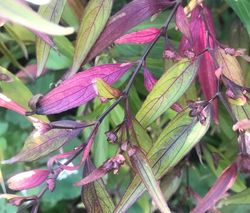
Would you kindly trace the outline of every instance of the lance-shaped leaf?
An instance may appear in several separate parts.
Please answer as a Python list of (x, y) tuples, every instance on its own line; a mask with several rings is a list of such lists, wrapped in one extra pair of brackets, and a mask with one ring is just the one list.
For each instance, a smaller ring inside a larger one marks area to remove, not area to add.
[(18, 154), (7, 160), (2, 161), (3, 164), (11, 164), (17, 162), (24, 162), (33, 161), (47, 155), (52, 152), (58, 149), (66, 143), (70, 141), (80, 133), (84, 127), (83, 123), (79, 123), (74, 121), (69, 121), (60, 121), (52, 122), (49, 124), (45, 124), (37, 130), (33, 131), (26, 140), (23, 148)]
[(170, 209), (169, 209), (165, 200), (162, 192), (156, 180), (153, 172), (146, 157), (142, 151), (138, 148), (132, 148), (133, 150), (132, 149), (133, 154), (130, 156), (130, 160), (133, 166), (133, 167), (139, 175), (142, 181), (147, 189), (148, 192), (151, 196), (153, 200), (161, 212), (168, 213), (170, 212)]
[(155, 79), (152, 73), (145, 67), (144, 70), (144, 74), (143, 72), (144, 76), (144, 85), (147, 90), (150, 91), (152, 90), (157, 81), (157, 79)]
[[(0, 79), (1, 77), (0, 84), (0, 94), (2, 94), (2, 99), (7, 98), (7, 100), (13, 101), (14, 102), (18, 105), (24, 109), (29, 110), (28, 103), (29, 99), (33, 96), (30, 90), (14, 75), (6, 69), (0, 66)], [(45, 122), (49, 122), (48, 121), (47, 117), (43, 116), (34, 116), (37, 118)], [(12, 103), (14, 104), (13, 107), (17, 107), (16, 109), (18, 109), (18, 113), (22, 113), (22, 109), (18, 107), (14, 106), (16, 104)], [(13, 110), (13, 109), (14, 108), (10, 109)], [(6, 103), (6, 99), (5, 100)]]
[(95, 43), (102, 31), (105, 26), (110, 14), (112, 8), (113, 0), (91, 0), (88, 4), (86, 8), (85, 8), (77, 38), (74, 56), (73, 60), (73, 64), (69, 75), (67, 77), (71, 76), (78, 71), (78, 70), (89, 52), (91, 48)]
[[(39, 14), (44, 18), (47, 20), (56, 24), (58, 24), (60, 20), (66, 1), (67, 0), (52, 0), (49, 4), (42, 6), (39, 7), (38, 14)], [(38, 75), (39, 77), (43, 70), (48, 58), (51, 46), (48, 44), (43, 40), (39, 38), (37, 38), (36, 45), (36, 49), (37, 67), (38, 65), (37, 72), (37, 77)]]
[(114, 15), (110, 18), (105, 28), (93, 47), (86, 60), (84, 61), (88, 61), (92, 59), (97, 55), (103, 50), (110, 45), (117, 39), (123, 35), (129, 30), (133, 27), (142, 22), (146, 19), (150, 17), (154, 14), (168, 7), (172, 6), (176, 2), (169, 0), (134, 0), (129, 3)]
[(129, 33), (125, 35), (114, 41), (115, 44), (124, 44), (129, 43), (140, 44), (144, 44), (152, 42), (159, 34), (161, 30), (157, 28), (147, 28), (138, 31)]
[[(107, 191), (103, 182), (102, 179), (97, 180), (97, 181), (87, 184), (82, 187), (82, 191), (81, 194), (82, 200), (87, 210), (87, 212), (92, 213), (100, 212), (105, 213), (109, 213), (114, 211), (115, 207), (113, 202), (110, 196)], [(95, 168), (89, 158), (86, 161), (84, 168), (84, 175), (86, 176), (90, 174)]]
[(23, 190), (33, 188), (40, 185), (41, 184), (46, 180), (50, 172), (47, 170), (32, 170), (24, 172), (15, 175), (8, 179), (7, 183), (9, 188), (13, 190)]
[(113, 99), (118, 97), (122, 94), (121, 93), (118, 89), (113, 88), (108, 84), (100, 78), (97, 78), (96, 81), (96, 85), (95, 83), (96, 89), (98, 91), (96, 91), (98, 95), (102, 98), (109, 99)]
[(71, 27), (63, 27), (50, 22), (40, 16), (35, 12), (31, 10), (30, 9), (30, 8), (18, 1), (12, 0), (6, 0), (4, 1), (0, 1), (0, 17), (4, 19), (15, 23), (20, 24), (28, 28), (41, 32), (51, 35), (66, 35), (70, 34), (74, 32), (74, 29)]
[(188, 59), (184, 59), (174, 65), (168, 70), (162, 76), (157, 82), (152, 90), (147, 97), (137, 114), (136, 117), (143, 127), (147, 127), (150, 124), (162, 114), (174, 103), (183, 95), (190, 85), (196, 75), (197, 69), (197, 62), (191, 63)]
[(108, 64), (96, 66), (89, 69), (85, 71), (78, 73), (55, 88), (43, 97), (37, 102), (36, 113), (39, 114), (53, 114), (62, 112), (72, 108), (80, 106), (82, 104), (86, 103), (92, 99), (97, 96), (94, 86), (96, 78), (101, 78), (107, 83), (111, 85), (112, 84), (122, 77), (125, 72), (131, 68), (132, 64), (127, 63), (125, 64)]
[(198, 204), (190, 213), (203, 213), (214, 207), (217, 201), (223, 197), (227, 191), (232, 186), (236, 179), (237, 175), (237, 168), (236, 164), (232, 164), (232, 165), (225, 169), (220, 176), (213, 185), (209, 191), (202, 200), (200, 200)]
[[(189, 117), (190, 110), (188, 109), (178, 114), (165, 128), (162, 132), (157, 140), (153, 145), (149, 152), (148, 151), (147, 158), (149, 159), (151, 168), (152, 168), (157, 180), (161, 178), (165, 174), (179, 162), (200, 140), (207, 131), (210, 125), (211, 115), (210, 107), (209, 106), (205, 108), (206, 122), (203, 126), (195, 117)], [(119, 203), (116, 208), (115, 213), (124, 212), (145, 192), (145, 187), (141, 181), (139, 176), (136, 175)]]

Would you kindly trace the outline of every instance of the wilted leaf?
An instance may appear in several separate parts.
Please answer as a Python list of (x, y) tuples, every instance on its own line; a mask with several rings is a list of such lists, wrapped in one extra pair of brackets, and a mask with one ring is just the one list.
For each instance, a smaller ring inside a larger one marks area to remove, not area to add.
[[(37, 13), (47, 20), (56, 24), (58, 24), (60, 20), (66, 1), (67, 0), (52, 0), (49, 4), (42, 6), (41, 5)], [(51, 46), (48, 44), (43, 40), (39, 38), (37, 38), (36, 45), (36, 49), (37, 67), (38, 65), (37, 72), (37, 76), (40, 76), (43, 70), (48, 58)]]
[(102, 31), (105, 26), (110, 14), (112, 8), (113, 0), (91, 0), (88, 4), (86, 8), (85, 8), (77, 38), (74, 56), (73, 63), (71, 70), (68, 76), (66, 77), (69, 77), (76, 73), (80, 67), (89, 52), (91, 48), (95, 43)]
[[(97, 212), (108, 213), (113, 212), (115, 208), (114, 204), (110, 196), (107, 191), (103, 182), (102, 179), (101, 179), (94, 182), (87, 184), (82, 187), (82, 191), (81, 196), (82, 194), (82, 200), (86, 208), (89, 213), (99, 213)], [(95, 168), (90, 159), (87, 159), (85, 164), (84, 171), (84, 175), (86, 176), (90, 174)]]
[(154, 14), (168, 7), (172, 6), (175, 2), (168, 0), (134, 0), (129, 3), (123, 8), (110, 18), (105, 28), (93, 47), (89, 55), (84, 61), (88, 61), (92, 59), (107, 47), (113, 43), (116, 39), (120, 37), (133, 27), (142, 22), (146, 19), (150, 17)]
[(65, 35), (70, 34), (74, 32), (74, 29), (71, 27), (63, 27), (52, 23), (44, 19), (25, 5), (18, 1), (12, 0), (6, 0), (4, 1), (0, 1), (0, 17), (6, 20), (23, 25), (24, 26), (37, 31), (52, 35)]
[[(10, 159), (2, 161), (3, 164), (11, 164), (16, 162), (25, 161), (25, 162), (29, 161), (33, 161), (47, 155), (52, 152), (58, 149), (66, 143), (68, 142), (78, 135), (83, 129), (82, 125), (77, 122), (73, 121), (59, 121), (55, 122), (51, 122), (48, 127), (49, 129), (42, 129), (34, 130), (29, 136), (26, 140), (24, 146), (20, 152), (16, 155)], [(50, 129), (50, 125), (51, 126), (63, 126), (58, 129), (57, 127)], [(65, 129), (61, 128), (66, 127)]]
[(101, 78), (107, 83), (111, 85), (124, 75), (123, 74), (131, 68), (132, 64), (128, 63), (126, 64), (106, 64), (93, 67), (85, 71), (78, 73), (69, 79), (65, 81), (57, 87), (52, 90), (38, 101), (36, 111), (34, 111), (38, 114), (53, 114), (62, 112), (72, 108), (80, 106), (82, 104), (86, 103), (92, 99), (97, 96), (94, 86), (95, 82), (94, 82), (96, 78)]
[(183, 59), (183, 60), (174, 65), (168, 70), (162, 76), (157, 82), (152, 90), (147, 97), (137, 114), (136, 117), (143, 127), (147, 127), (150, 124), (170, 107), (174, 103), (181, 97), (190, 85), (196, 75), (197, 69), (197, 63), (191, 63), (188, 59)]
[[(207, 131), (210, 125), (211, 115), (210, 108), (209, 106), (205, 109), (207, 118), (205, 126), (203, 125), (194, 117), (189, 117), (190, 110), (186, 109), (186, 110), (178, 114), (164, 129), (161, 134), (148, 153), (147, 157), (149, 161), (157, 180), (161, 178), (165, 174), (179, 162), (200, 140)], [(140, 176), (136, 175), (119, 203), (117, 206), (115, 211), (116, 213), (125, 211), (142, 195), (145, 190), (144, 186), (140, 180)]]
[(222, 198), (222, 197), (233, 184), (237, 176), (237, 168), (236, 164), (232, 164), (222, 172), (221, 176), (219, 177), (218, 178), (209, 191), (202, 200), (200, 200), (198, 204), (190, 213), (203, 213), (214, 207), (214, 206), (218, 200)]
[(117, 39), (113, 42), (116, 44), (124, 44), (129, 43), (140, 44), (144, 44), (152, 42), (159, 34), (161, 31), (160, 29), (156, 28), (147, 28), (138, 31), (129, 33), (125, 35), (124, 35), (118, 39)]
[(136, 170), (142, 181), (147, 189), (148, 192), (151, 196), (153, 200), (161, 212), (165, 212), (166, 213), (171, 211), (168, 207), (158, 183), (157, 182), (154, 174), (145, 155), (138, 149), (140, 148), (131, 148), (134, 149), (133, 152), (136, 151), (130, 157), (130, 159), (134, 169)]

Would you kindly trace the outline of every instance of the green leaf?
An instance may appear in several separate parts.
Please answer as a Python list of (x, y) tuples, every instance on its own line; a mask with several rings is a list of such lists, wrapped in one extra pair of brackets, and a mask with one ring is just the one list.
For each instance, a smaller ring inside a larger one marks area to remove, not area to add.
[[(28, 107), (28, 103), (29, 101), (32, 97), (33, 96), (30, 90), (14, 75), (6, 69), (0, 66), (0, 73), (6, 75), (9, 79), (9, 81), (0, 81), (0, 92), (5, 95), (10, 99), (14, 101), (29, 111), (32, 110)], [(35, 117), (45, 122), (49, 121), (48, 120), (46, 116), (35, 115), (34, 117)]]
[[(107, 191), (103, 182), (101, 178), (99, 180), (90, 183), (83, 186), (82, 189), (82, 200), (87, 210), (87, 212), (92, 213), (99, 213), (97, 212), (108, 213), (113, 212), (115, 207), (113, 202), (110, 196)], [(94, 167), (92, 163), (89, 159), (87, 159), (86, 164), (84, 168), (84, 175), (86, 176), (91, 173), (94, 169)]]
[(245, 189), (245, 190), (234, 195), (229, 196), (219, 202), (218, 206), (220, 207), (230, 205), (237, 205), (250, 204), (250, 189), (248, 188), (249, 189)]
[(20, 47), (23, 53), (25, 58), (27, 59), (28, 57), (28, 52), (26, 47), (24, 43), (19, 36), (13, 29), (12, 31), (12, 27), (11, 25), (7, 23), (7, 24), (4, 25), (4, 27), (6, 31), (13, 39), (13, 40), (17, 42), (17, 43)]
[[(42, 6), (39, 7), (38, 14), (39, 14), (44, 18), (47, 20), (56, 24), (59, 23), (61, 17), (66, 1), (67, 0), (52, 0), (49, 4)], [(49, 55), (50, 49), (51, 47), (44, 41), (40, 38), (37, 38), (36, 43), (36, 47), (37, 67), (38, 65), (37, 72), (37, 77), (38, 75), (39, 77), (43, 70)]]
[[(211, 113), (210, 106), (207, 106), (205, 110), (207, 119), (205, 125), (203, 125), (194, 117), (190, 117), (189, 114), (190, 110), (188, 109), (178, 114), (173, 119), (164, 129), (155, 143), (148, 153), (147, 156), (151, 164), (150, 164), (157, 179), (159, 179), (178, 163), (182, 159), (200, 140), (207, 131), (210, 125)], [(145, 188), (141, 182), (139, 177), (140, 176), (136, 175), (116, 208), (115, 212), (121, 212), (125, 211), (142, 195), (145, 190)]]
[(99, 126), (98, 134), (95, 139), (94, 145), (93, 148), (94, 152), (93, 153), (94, 162), (97, 167), (101, 166), (106, 159), (107, 161), (108, 155), (108, 143), (106, 139), (105, 132), (107, 132), (109, 129), (109, 120), (106, 118), (105, 118), (102, 123), (100, 127)]
[(143, 153), (139, 148), (135, 148), (135, 152), (130, 158), (132, 164), (134, 169), (136, 170), (148, 191), (157, 206), (161, 212), (168, 213), (170, 213), (170, 210), (165, 200), (162, 192), (155, 178), (155, 176), (150, 166), (146, 157)]
[(246, 103), (242, 106), (240, 106), (232, 104), (231, 105), (232, 110), (238, 121), (245, 119), (250, 119), (250, 104), (248, 100), (247, 103)]
[(152, 148), (153, 143), (150, 137), (146, 131), (135, 118), (134, 120), (133, 118), (132, 122), (132, 126), (129, 128), (131, 140), (131, 141), (136, 143), (134, 144), (138, 146), (143, 150), (147, 152)]
[(71, 27), (63, 27), (50, 22), (40, 16), (35, 12), (31, 10), (31, 9), (20, 2), (19, 1), (11, 0), (6, 0), (4, 1), (0, 1), (0, 17), (12, 22), (20, 24), (28, 28), (41, 32), (51, 35), (65, 35), (72, 34), (75, 30)]
[(157, 82), (152, 90), (149, 94), (146, 99), (136, 116), (137, 120), (140, 122), (143, 127), (147, 127), (149, 125), (162, 114), (174, 103), (181, 97), (188, 88), (196, 75), (197, 69), (197, 63), (191, 63), (188, 59), (184, 59), (174, 65), (168, 70), (162, 76)]
[(250, 21), (249, 23), (250, 17), (250, 1), (248, 0), (226, 0), (227, 2), (230, 6), (240, 18), (242, 22), (243, 22), (245, 26), (248, 31), (249, 35), (250, 33)]
[(9, 159), (2, 162), (4, 164), (11, 164), (17, 162), (27, 162), (36, 160), (42, 157), (47, 155), (52, 152), (58, 149), (66, 143), (68, 142), (77, 136), (81, 131), (81, 129), (55, 129), (57, 128), (42, 133), (37, 130), (34, 130), (29, 136), (26, 140), (24, 146), (20, 152), (16, 155)]
[(85, 8), (77, 38), (75, 51), (73, 63), (70, 75), (72, 75), (76, 72), (77, 72), (87, 55), (104, 28), (109, 17), (111, 10), (113, 2), (112, 0), (90, 0), (86, 8)]

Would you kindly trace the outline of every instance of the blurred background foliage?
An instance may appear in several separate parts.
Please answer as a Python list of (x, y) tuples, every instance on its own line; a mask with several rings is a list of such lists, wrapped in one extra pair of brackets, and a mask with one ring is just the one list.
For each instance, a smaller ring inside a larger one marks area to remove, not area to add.
[[(192, 198), (187, 189), (188, 185), (201, 196), (204, 196), (217, 177), (226, 166), (235, 159), (238, 149), (236, 134), (232, 130), (233, 124), (224, 107), (220, 105), (219, 112), (219, 126), (213, 124), (209, 131), (196, 148), (178, 165), (176, 169), (168, 174), (162, 181), (162, 189), (166, 197), (170, 200), (169, 205), (176, 212), (188, 212), (193, 206)], [(21, 69), (29, 64), (35, 63), (35, 36), (24, 28), (18, 25), (9, 23), (0, 29), (0, 64), (15, 74)], [(249, 54), (250, 45), (249, 34), (236, 14), (224, 0), (207, 0), (206, 3), (212, 12), (216, 29), (217, 38), (220, 42), (235, 48), (246, 48)], [(72, 63), (73, 47), (76, 34), (66, 37), (55, 37), (55, 41), (61, 53), (51, 48), (48, 61), (46, 66), (50, 71), (35, 81), (25, 79), (26, 84), (33, 94), (44, 93), (49, 90), (64, 72)], [(80, 201), (80, 188), (72, 186), (74, 182), (81, 179), (82, 170), (71, 173), (65, 173), (53, 193), (47, 192), (42, 200), (40, 212), (53, 213), (84, 212), (84, 207)], [(23, 117), (11, 111), (0, 108), (0, 159), (7, 159), (14, 155), (21, 149), (26, 138), (32, 130), (32, 125)], [(123, 109), (119, 105), (110, 114), (101, 125), (94, 147), (92, 157), (96, 166), (100, 166), (105, 160), (116, 152), (115, 145), (108, 144), (105, 138), (105, 133), (110, 127), (114, 127), (123, 120)], [(145, 47), (141, 45), (113, 45), (104, 52), (92, 63), (85, 65), (85, 67), (104, 63), (134, 61), (140, 57)], [(101, 104), (98, 98), (92, 103), (70, 111), (49, 117), (50, 121), (65, 119), (89, 120), (97, 117), (110, 103)], [(117, 175), (109, 174), (104, 179), (113, 198), (117, 203), (131, 180), (133, 173), (126, 166), (121, 168)], [(172, 62), (162, 59), (162, 53), (164, 49), (164, 43), (161, 39), (155, 46), (147, 59), (147, 65), (156, 77), (160, 77), (166, 68), (170, 66)], [(250, 193), (246, 193), (241, 196), (219, 202), (220, 211), (227, 213), (234, 212), (241, 213), (250, 212)], [(130, 94), (130, 101), (133, 113), (138, 110), (147, 93), (143, 85), (143, 76), (141, 73), (137, 78)], [(16, 173), (33, 168), (44, 166), (47, 158), (30, 163), (18, 163), (14, 165), (1, 166), (2, 175), (4, 180)], [(153, 212), (150, 197), (146, 193), (127, 213)], [(166, 11), (153, 17), (131, 30), (146, 28), (151, 26), (160, 27), (170, 12)], [(79, 28), (79, 20), (76, 14), (67, 3), (62, 18), (62, 22)], [(160, 127), (164, 126), (166, 121), (174, 115), (174, 111), (168, 110), (161, 121), (153, 125), (149, 131), (154, 140), (160, 134)], [(241, 175), (232, 188), (233, 192), (244, 192), (250, 185), (250, 175)], [(199, 85), (193, 85), (188, 91), (183, 102), (200, 97)], [(171, 40), (177, 45), (182, 35), (176, 29), (173, 21), (168, 33)], [(250, 86), (250, 66), (246, 62), (239, 60), (245, 75), (246, 85)], [(0, 200), (0, 213), (14, 213), (16, 208), (6, 204), (4, 200)], [(82, 141), (89, 132), (85, 131), (80, 136), (67, 145), (64, 149), (69, 150)], [(116, 12), (129, 1), (121, 0), (115, 1), (112, 13)], [(39, 187), (28, 191), (21, 191), (22, 196), (35, 194), (39, 191)], [(116, 84), (123, 86), (126, 76)], [(196, 154), (202, 149), (202, 155)], [(83, 0), (83, 6), (88, 2)], [(2, 191), (4, 187), (2, 180)]]

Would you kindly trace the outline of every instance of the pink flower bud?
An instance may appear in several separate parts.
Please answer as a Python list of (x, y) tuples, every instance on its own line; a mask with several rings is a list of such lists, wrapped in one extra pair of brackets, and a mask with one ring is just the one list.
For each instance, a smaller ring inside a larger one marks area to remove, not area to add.
[(14, 101), (9, 98), (3, 94), (1, 92), (0, 94), (0, 107), (5, 107), (3, 108), (9, 109), (18, 113), (22, 115), (25, 115), (26, 109), (25, 109)]
[(144, 85), (147, 90), (150, 91), (152, 90), (157, 81), (149, 70), (145, 67), (144, 70)]
[(8, 179), (7, 183), (9, 188), (13, 190), (23, 190), (33, 188), (40, 185), (41, 184), (46, 180), (49, 174), (49, 171), (47, 170), (31, 170), (29, 171), (23, 172), (15, 175)]

